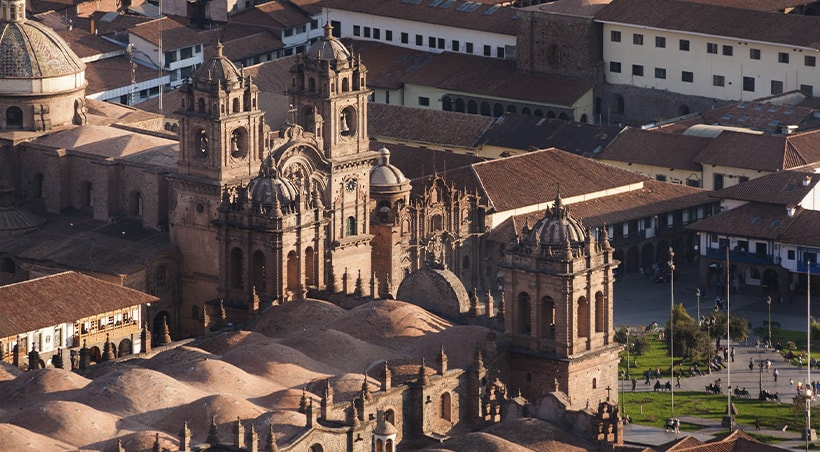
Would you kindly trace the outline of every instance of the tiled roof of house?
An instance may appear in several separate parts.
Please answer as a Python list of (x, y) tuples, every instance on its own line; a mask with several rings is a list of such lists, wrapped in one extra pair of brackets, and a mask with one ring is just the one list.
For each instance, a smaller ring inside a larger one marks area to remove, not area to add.
[(320, 0), (288, 0), (293, 4), (300, 8), (309, 14), (313, 15), (316, 14), (321, 13), (322, 9)]
[(39, 14), (32, 18), (41, 22), (56, 31), (69, 45), (72, 50), (81, 58), (86, 58), (123, 49), (125, 45), (117, 45), (98, 36), (90, 34), (87, 29), (72, 24), (72, 28), (69, 31), (66, 21), (66, 17), (53, 11)]
[(667, 450), (673, 450), (676, 452), (741, 452), (778, 452), (784, 449), (776, 445), (765, 444), (754, 439), (742, 430), (735, 430), (723, 436), (709, 442), (700, 444), (693, 444), (688, 447), (681, 447)]
[(716, 198), (775, 204), (783, 206), (799, 204), (804, 197), (820, 182), (820, 174), (816, 173), (810, 168), (777, 172), (757, 178), (726, 188), (712, 192), (712, 196)]
[(443, 1), (425, 0), (421, 1), (409, 0), (322, 0), (321, 5), (331, 11), (331, 17), (333, 9), (363, 13), (371, 15), (444, 26), (516, 36), (518, 14), (515, 8), (509, 7), (499, 7), (492, 3), (472, 2), (475, 7), (468, 10), (462, 7), (467, 3), (463, 0), (451, 1)]
[(518, 114), (507, 113), (495, 121), (480, 139), (480, 144), (528, 151), (553, 147), (580, 155), (590, 156), (604, 148), (620, 133), (621, 127), (602, 124), (598, 125)]
[(373, 41), (363, 41), (347, 39), (342, 39), (343, 43), (349, 48), (353, 47), (355, 54), (361, 54), (367, 69), (367, 85), (374, 88), (391, 89), (400, 89), (403, 85), (403, 78), (415, 71), (420, 67), (427, 64), (435, 58), (435, 54), (417, 50), (393, 46)]
[(812, 3), (812, 0), (685, 0), (695, 3), (711, 4), (711, 5), (731, 7), (763, 11), (776, 12), (785, 10), (785, 9)]
[(441, 90), (468, 93), (481, 93), (481, 95), (505, 99), (512, 99), (534, 103), (544, 103), (566, 107), (571, 106), (592, 89), (592, 82), (550, 74), (518, 72), (515, 61), (490, 58), (447, 52), (433, 56), (429, 63), (406, 75), (401, 80), (406, 84), (413, 84), (437, 88)]
[(701, 167), (697, 162), (696, 158), (701, 152), (712, 140), (711, 138), (663, 133), (657, 131), (628, 127), (621, 132), (601, 153), (596, 156), (597, 159), (658, 166), (670, 168), (700, 171)]
[(710, 233), (726, 234), (734, 236), (742, 236), (761, 239), (776, 240), (782, 232), (786, 230), (792, 219), (787, 216), (787, 212), (785, 206), (760, 203), (748, 203), (741, 206), (731, 209), (688, 226), (687, 229)]
[(117, 285), (73, 271), (69, 271), (0, 287), (0, 298), (3, 302), (3, 322), (0, 322), (0, 337), (11, 336), (62, 323), (69, 322), (115, 310), (158, 301), (157, 297), (132, 289)]
[(778, 240), (783, 243), (789, 244), (793, 244), (811, 247), (820, 247), (820, 216), (820, 211), (798, 208), (790, 222), (787, 229), (780, 235)]
[(561, 150), (552, 148), (480, 163), (472, 165), (478, 185), (496, 211), (500, 212), (553, 200), (559, 191), (564, 199), (632, 184), (642, 183), (647, 179), (643, 176)]
[(814, 16), (774, 13), (676, 0), (614, 0), (597, 14), (595, 20), (607, 23), (616, 23), (701, 34), (811, 48), (816, 49), (820, 48), (820, 17)]
[(93, 26), (97, 34), (102, 35), (107, 35), (128, 30), (139, 24), (155, 20), (149, 17), (126, 13), (121, 14), (106, 12), (96, 12), (87, 18), (83, 17), (76, 17), (72, 18), (75, 28), (81, 28), (91, 33), (91, 21), (95, 22)]
[(815, 128), (817, 122), (814, 116), (814, 109), (802, 106), (782, 105), (765, 102), (737, 102), (721, 108), (702, 111), (697, 119), (698, 123), (740, 127), (763, 131), (769, 134), (782, 134), (784, 127), (791, 125), (798, 125), (800, 129)]
[(416, 108), (374, 103), (368, 103), (368, 131), (371, 136), (378, 138), (386, 138), (418, 143), (434, 143), (438, 146), (445, 146), (474, 147), (481, 134), (494, 122), (492, 118), (478, 115), (421, 108)]
[(449, 182), (451, 174), (460, 169), (484, 160), (475, 156), (439, 151), (423, 148), (390, 143), (383, 143), (371, 139), (370, 148), (375, 150), (385, 146), (391, 153), (389, 162), (400, 169), (407, 178), (413, 181), (414, 188), (418, 188), (423, 184), (415, 181), (422, 178), (427, 178), (435, 173), (440, 175), (446, 173)]
[(278, 0), (274, 0), (256, 5), (252, 8), (242, 10), (230, 16), (230, 23), (242, 25), (249, 24), (254, 25), (258, 25), (277, 30), (292, 28), (309, 23), (313, 13), (309, 11), (318, 8), (318, 4), (313, 3), (316, 6), (306, 5), (310, 8), (305, 9), (288, 1)]
[(814, 131), (793, 135), (757, 135), (727, 131), (723, 131), (706, 145), (694, 160), (700, 163), (773, 172), (796, 167), (820, 161), (820, 131)]
[[(131, 75), (132, 65), (127, 55), (94, 61), (86, 64), (85, 77), (88, 83), (86, 90), (87, 95), (95, 94), (116, 88), (127, 87), (131, 85)], [(137, 83), (158, 78), (160, 74), (158, 70), (152, 69), (139, 64), (134, 64), (134, 79)], [(139, 89), (137, 89), (136, 95), (137, 101), (139, 98)]]
[(216, 54), (216, 47), (218, 38), (223, 46), (222, 52), (225, 57), (234, 62), (240, 61), (247, 58), (275, 51), (284, 47), (283, 43), (272, 31), (263, 28), (246, 25), (241, 27), (234, 25), (230, 34), (222, 34), (218, 30), (208, 34), (208, 39), (203, 58), (207, 60)]
[(203, 43), (207, 40), (199, 33), (176, 20), (166, 16), (162, 18), (138, 24), (129, 29), (130, 33), (141, 38), (150, 43), (159, 45), (161, 35), (163, 51), (183, 48)]
[(520, 8), (525, 10), (581, 17), (594, 17), (596, 13), (608, 4), (610, 0), (559, 0), (551, 2), (528, 7)]

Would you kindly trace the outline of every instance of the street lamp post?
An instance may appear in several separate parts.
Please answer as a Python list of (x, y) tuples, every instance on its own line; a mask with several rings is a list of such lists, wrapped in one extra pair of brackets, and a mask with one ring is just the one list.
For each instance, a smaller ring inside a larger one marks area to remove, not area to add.
[(674, 372), (674, 273), (675, 267), (674, 258), (675, 254), (671, 246), (669, 249), (669, 260), (668, 265), (670, 272), (670, 297), (671, 301), (670, 314), (670, 344), (671, 366), (670, 372), (672, 384), (671, 395), (671, 404), (672, 418), (675, 419), (674, 402), (674, 379), (675, 381)]
[(768, 334), (766, 346), (767, 350), (771, 344), (772, 339), (771, 330), (771, 301), (772, 301), (770, 296), (768, 296), (766, 302), (767, 300), (768, 310)]
[(701, 292), (700, 288), (697, 288), (696, 290), (697, 306), (697, 318), (700, 319), (700, 304)]

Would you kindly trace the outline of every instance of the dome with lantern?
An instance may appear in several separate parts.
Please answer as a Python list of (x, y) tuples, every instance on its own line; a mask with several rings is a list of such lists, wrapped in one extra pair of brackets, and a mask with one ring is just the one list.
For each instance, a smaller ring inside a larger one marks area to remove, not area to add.
[(305, 60), (306, 64), (311, 64), (315, 62), (331, 62), (337, 65), (350, 62), (352, 58), (350, 51), (335, 37), (332, 34), (333, 27), (327, 22), (324, 26), (324, 33), (322, 37), (311, 45), (306, 55)]
[(223, 55), (223, 45), (219, 41), (216, 46), (216, 54), (207, 60), (197, 69), (192, 78), (194, 83), (197, 88), (207, 90), (207, 86), (217, 85), (221, 82), (225, 82), (231, 87), (235, 86), (241, 82), (243, 78), (240, 71), (228, 58)]
[(546, 215), (542, 218), (530, 229), (525, 231), (525, 235), (524, 242), (530, 244), (539, 244), (542, 246), (557, 246), (569, 243), (574, 245), (584, 242), (587, 238), (587, 233), (586, 229), (581, 222), (569, 214), (569, 209), (563, 205), (560, 195), (557, 195), (552, 207), (546, 211)]
[(252, 203), (266, 208), (270, 208), (277, 204), (282, 208), (290, 206), (296, 203), (299, 193), (295, 185), (288, 179), (280, 175), (273, 166), (269, 157), (263, 164), (261, 169), (259, 175), (250, 181), (247, 188), (249, 198)]
[(375, 192), (390, 192), (399, 191), (407, 187), (409, 181), (404, 175), (400, 169), (390, 163), (390, 152), (385, 146), (378, 150), (379, 155), (377, 164), (370, 169), (370, 188)]

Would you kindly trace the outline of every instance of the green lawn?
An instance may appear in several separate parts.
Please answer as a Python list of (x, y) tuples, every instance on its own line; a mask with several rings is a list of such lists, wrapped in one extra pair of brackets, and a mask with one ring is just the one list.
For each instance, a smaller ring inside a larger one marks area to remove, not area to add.
[[(806, 331), (801, 331), (786, 330), (774, 327), (771, 329), (772, 335), (772, 343), (777, 345), (778, 341), (783, 347), (786, 352), (789, 348), (789, 343), (793, 343), (795, 347), (792, 349), (796, 356), (800, 354), (806, 355)], [(812, 348), (811, 356), (816, 359), (820, 359), (820, 344), (814, 339), (811, 344)], [(757, 327), (753, 329), (755, 333), (762, 337), (768, 336), (768, 327)], [(797, 365), (798, 363), (797, 359), (793, 359), (792, 364)]]

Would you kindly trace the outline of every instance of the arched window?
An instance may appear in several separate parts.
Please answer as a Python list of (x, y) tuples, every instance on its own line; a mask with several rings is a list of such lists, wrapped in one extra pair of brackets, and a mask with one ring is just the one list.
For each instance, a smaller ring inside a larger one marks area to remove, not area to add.
[(577, 337), (589, 337), (589, 304), (586, 298), (582, 296), (578, 299), (577, 306)]
[(465, 112), (465, 105), (463, 99), (458, 98), (460, 99), (456, 99), (455, 104), (455, 111), (458, 112)]
[(310, 446), (309, 451), (310, 452), (324, 452), (324, 451), (323, 447), (319, 444), (318, 443)]
[(451, 396), (449, 392), (444, 392), (440, 398), (440, 417), (444, 420), (450, 422), (452, 421), (452, 403)]
[(346, 92), (349, 91), (349, 81), (347, 78), (343, 78), (342, 81), (342, 92)]
[(595, 332), (603, 332), (605, 324), (605, 314), (606, 312), (603, 293), (599, 292), (596, 292), (595, 297)]
[(160, 288), (164, 288), (166, 285), (167, 272), (166, 267), (162, 266), (156, 268), (154, 275), (154, 279), (155, 287)]
[(308, 81), (308, 91), (313, 92), (317, 91), (316, 90), (316, 82), (314, 78), (309, 78)]
[(22, 128), (23, 124), (23, 116), (21, 108), (15, 106), (11, 106), (6, 111), (6, 128), (13, 129), (18, 129)]
[(534, 116), (539, 117), (539, 118), (544, 117), (544, 114), (542, 110), (540, 109), (535, 109), (533, 113)]
[(231, 150), (231, 157), (233, 158), (240, 159), (246, 157), (248, 148), (247, 137), (247, 133), (244, 128), (240, 127), (231, 132), (230, 142)]
[(553, 67), (557, 67), (560, 63), (560, 53), (559, 49), (557, 45), (550, 45), (547, 50), (547, 56), (548, 64)]
[(197, 108), (198, 112), (203, 114), (206, 113), (206, 106), (205, 108), (206, 103), (204, 98), (199, 98), (197, 103), (198, 107)]
[(495, 103), (493, 107), (493, 117), (499, 117), (503, 115), (503, 106), (499, 103)]
[(507, 113), (515, 114), (517, 111), (517, 110), (516, 106), (512, 105), (508, 105), (506, 109)]
[(554, 111), (550, 110), (549, 112), (548, 110), (546, 117), (551, 119), (556, 118), (556, 113)]
[(231, 265), (230, 272), (230, 288), (241, 288), (243, 285), (243, 267), (242, 263), (243, 259), (243, 255), (242, 250), (238, 248), (234, 248), (231, 252), (231, 257), (230, 261)]
[(434, 215), (431, 219), (431, 231), (439, 231), (443, 230), (442, 217), (441, 215)]
[(287, 260), (287, 288), (292, 291), (296, 290), (299, 286), (298, 265), (298, 257), (296, 252), (292, 251), (288, 253)]
[(582, 114), (579, 122), (586, 123), (588, 122), (588, 118), (587, 114)]
[(527, 107), (524, 107), (522, 110), (522, 114), (525, 115), (531, 115), (531, 109)]
[(353, 236), (357, 234), (356, 227), (356, 221), (355, 217), (351, 216), (347, 218), (346, 223), (346, 235), (349, 236)]
[(258, 250), (253, 253), (252, 274), (252, 282), (253, 286), (257, 291), (258, 293), (262, 293), (266, 292), (266, 267), (265, 256), (263, 252)]
[(489, 103), (485, 101), (484, 100), (481, 104), (481, 115), (484, 116), (490, 116), (491, 114), (491, 108)]
[(555, 304), (553, 298), (546, 296), (541, 299), (541, 336), (544, 338), (555, 339)]
[(444, 96), (442, 100), (442, 109), (445, 111), (452, 111), (453, 109), (453, 103), (452, 99), (448, 96)]
[(559, 119), (564, 120), (569, 120), (569, 116), (565, 113), (563, 112), (559, 114)]
[(239, 98), (234, 98), (232, 104), (232, 112), (235, 113), (239, 112), (241, 111), (240, 107), (240, 103)]
[(477, 103), (473, 100), (469, 100), (467, 106), (467, 113), (473, 114), (477, 114), (478, 112), (478, 107)]
[(132, 193), (130, 201), (130, 206), (131, 216), (136, 217), (143, 217), (143, 197), (140, 191), (136, 191)]
[(530, 296), (525, 292), (521, 292), (518, 296), (516, 310), (516, 333), (529, 335), (531, 332), (531, 315)]
[(317, 282), (315, 276), (315, 268), (316, 264), (315, 259), (316, 254), (311, 246), (305, 249), (304, 256), (304, 265), (306, 285), (309, 286), (317, 286)]

